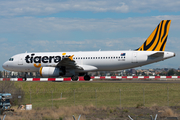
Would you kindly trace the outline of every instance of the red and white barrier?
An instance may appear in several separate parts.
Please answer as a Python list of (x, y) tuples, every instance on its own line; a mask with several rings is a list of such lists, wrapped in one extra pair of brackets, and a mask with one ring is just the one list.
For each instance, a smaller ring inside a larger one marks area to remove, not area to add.
[(180, 78), (180, 76), (93, 76), (90, 78), (95, 79), (164, 79), (171, 78), (176, 79)]
[[(179, 79), (180, 77), (180, 76), (91, 76), (91, 80), (89, 81), (93, 81), (93, 79), (118, 79), (116, 80), (121, 79)], [(26, 82), (27, 81), (72, 81), (70, 77), (66, 78), (27, 78)], [(23, 81), (23, 78), (0, 78), (0, 81), (6, 81), (4, 80), (11, 81)], [(85, 81), (84, 78), (85, 77), (79, 77), (78, 81)]]
[[(72, 77), (67, 77), (69, 78), (27, 78), (26, 81), (72, 81), (71, 78)], [(23, 78), (0, 78), (0, 81), (23, 81)], [(85, 81), (84, 78), (85, 77), (79, 77), (78, 81)], [(92, 81), (92, 80), (93, 79), (89, 80)]]

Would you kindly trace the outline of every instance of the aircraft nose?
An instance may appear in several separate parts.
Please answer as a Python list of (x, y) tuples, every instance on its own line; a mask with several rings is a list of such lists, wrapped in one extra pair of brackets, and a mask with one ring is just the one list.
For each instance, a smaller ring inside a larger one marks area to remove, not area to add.
[(3, 68), (7, 70), (8, 64), (7, 66), (7, 62), (5, 62), (2, 66)]

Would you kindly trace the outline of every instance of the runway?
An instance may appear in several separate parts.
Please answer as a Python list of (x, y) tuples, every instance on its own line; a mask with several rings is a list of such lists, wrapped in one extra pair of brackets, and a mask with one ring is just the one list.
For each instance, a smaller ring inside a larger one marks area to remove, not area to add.
[[(165, 79), (161, 80), (150, 80), (152, 79), (144, 80), (123, 80), (111, 79), (107, 80), (109, 79), (102, 80), (101, 78), (101, 80), (97, 80), (89, 81), (88, 82), (101, 83), (180, 83), (180, 79), (178, 80), (168, 79), (170, 80), (163, 80)], [(85, 82), (87, 81), (74, 81), (77, 82)]]

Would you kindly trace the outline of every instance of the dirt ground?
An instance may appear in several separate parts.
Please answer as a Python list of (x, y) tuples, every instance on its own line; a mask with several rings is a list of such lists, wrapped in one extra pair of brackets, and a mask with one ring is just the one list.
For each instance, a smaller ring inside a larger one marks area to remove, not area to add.
[[(135, 120), (151, 120), (150, 114), (151, 115), (152, 115), (154, 120), (156, 113), (157, 115), (157, 120), (168, 120), (167, 117), (171, 117), (171, 119), (171, 120), (178, 120), (174, 118), (174, 119), (172, 117), (178, 117), (176, 118), (180, 119), (180, 106), (178, 107), (159, 107), (155, 106), (151, 107), (144, 107), (140, 105), (137, 107), (120, 108), (118, 107), (103, 107), (97, 108), (92, 105), (91, 106), (83, 107), (84, 106), (67, 107), (48, 109), (48, 108), (32, 110), (29, 111), (25, 110), (14, 110), (16, 111), (12, 114), (13, 113), (8, 113), (5, 119), (6, 120), (30, 120), (34, 119), (33, 120), (39, 119), (37, 120), (73, 120), (73, 116), (72, 118), (73, 114), (77, 120), (79, 115), (81, 115), (81, 116), (80, 120), (130, 120), (130, 118), (128, 118), (128, 115)], [(3, 117), (4, 116), (0, 116), (2, 120)]]
[(90, 114), (83, 115), (85, 116), (87, 120), (130, 120), (130, 117), (129, 119), (128, 115), (135, 120), (150, 120), (151, 118), (150, 116), (151, 114), (154, 120), (156, 113), (157, 115), (157, 120), (163, 120), (168, 118), (166, 117), (168, 117), (172, 119), (175, 117), (180, 118), (179, 116), (180, 114), (180, 107), (158, 107), (156, 106), (148, 108), (147, 107), (139, 106), (138, 108), (136, 107), (137, 108), (132, 107), (128, 108), (103, 108), (91, 110)]
[(128, 108), (109, 108), (102, 110), (104, 109), (95, 110), (89, 114), (85, 115), (86, 119), (93, 120), (130, 120), (130, 117), (129, 119), (128, 115), (135, 120), (150, 120), (151, 118), (150, 116), (151, 114), (154, 120), (156, 113), (157, 115), (157, 120), (163, 120), (168, 118), (166, 117), (171, 117), (172, 120), (172, 117), (178, 117), (179, 119), (180, 111), (180, 107), (155, 107), (157, 106), (151, 107), (150, 108), (139, 106), (141, 107), (135, 108), (134, 107)]

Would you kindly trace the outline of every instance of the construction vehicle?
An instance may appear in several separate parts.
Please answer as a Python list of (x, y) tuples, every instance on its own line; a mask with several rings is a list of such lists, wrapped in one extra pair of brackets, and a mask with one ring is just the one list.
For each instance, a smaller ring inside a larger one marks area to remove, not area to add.
[(11, 106), (10, 99), (12, 99), (12, 95), (9, 93), (0, 93), (0, 113), (1, 115), (5, 112), (7, 111), (8, 112), (14, 111), (14, 109), (11, 109)]

